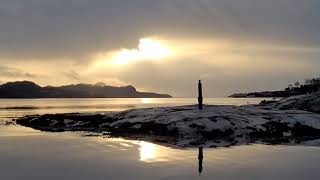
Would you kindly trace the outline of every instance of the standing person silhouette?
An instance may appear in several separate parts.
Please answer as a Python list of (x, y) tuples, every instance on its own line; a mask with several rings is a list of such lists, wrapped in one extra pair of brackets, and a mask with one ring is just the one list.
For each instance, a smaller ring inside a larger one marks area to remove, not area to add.
[(203, 108), (203, 102), (202, 89), (202, 85), (201, 80), (199, 80), (198, 85), (198, 106), (199, 110), (202, 110)]

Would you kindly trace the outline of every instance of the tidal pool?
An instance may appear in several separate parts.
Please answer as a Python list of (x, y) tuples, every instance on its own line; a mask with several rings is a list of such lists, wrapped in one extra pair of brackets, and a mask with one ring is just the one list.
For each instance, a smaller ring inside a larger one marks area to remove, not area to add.
[(203, 149), (203, 157), (202, 164), (198, 157), (199, 150), (197, 148), (187, 149), (181, 149), (173, 148), (142, 141), (97, 137), (86, 137), (81, 133), (47, 133), (34, 130), (16, 125), (0, 126), (0, 180), (17, 180), (25, 179), (40, 180), (44, 179), (49, 180), (80, 179), (78, 180), (97, 179), (128, 179), (132, 180), (169, 179), (261, 179), (320, 179), (320, 148), (312, 146), (289, 146), (249, 145), (226, 148), (217, 148)]

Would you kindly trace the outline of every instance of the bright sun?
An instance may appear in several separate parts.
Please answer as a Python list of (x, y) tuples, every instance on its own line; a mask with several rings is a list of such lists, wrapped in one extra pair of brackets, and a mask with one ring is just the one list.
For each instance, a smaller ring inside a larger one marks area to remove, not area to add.
[(135, 61), (150, 60), (158, 60), (166, 57), (170, 55), (170, 51), (168, 47), (161, 42), (162, 41), (146, 38), (142, 38), (144, 39), (140, 39), (138, 49), (124, 49), (114, 55), (112, 59), (117, 63), (115, 64), (124, 65)]

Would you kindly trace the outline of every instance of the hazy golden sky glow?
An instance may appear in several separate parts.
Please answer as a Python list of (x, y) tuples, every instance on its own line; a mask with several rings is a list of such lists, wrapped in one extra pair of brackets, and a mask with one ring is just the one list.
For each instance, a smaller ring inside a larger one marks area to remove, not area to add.
[(170, 56), (171, 51), (169, 47), (162, 43), (161, 41), (149, 38), (143, 38), (139, 40), (139, 44), (137, 49), (123, 49), (118, 52), (117, 52), (112, 56), (112, 60), (116, 63), (115, 64), (121, 65), (125, 65), (134, 61), (153, 60), (160, 60)]
[(246, 91), (275, 90), (283, 88), (288, 84), (299, 80), (320, 75), (320, 14), (318, 9), (320, 1), (307, 0), (303, 1), (295, 0), (270, 0), (266, 1), (246, 0), (165, 0), (158, 1), (146, 0), (112, 0), (108, 1), (90, 0), (67, 1), (61, 0), (27, 0), (0, 0), (0, 83), (18, 80), (30, 80), (43, 85), (61, 85), (73, 83), (90, 83), (103, 82), (107, 84), (118, 86), (131, 84), (141, 90), (145, 90), (171, 94), (180, 97), (195, 97), (197, 79), (203, 79), (205, 96), (225, 96), (231, 93)]

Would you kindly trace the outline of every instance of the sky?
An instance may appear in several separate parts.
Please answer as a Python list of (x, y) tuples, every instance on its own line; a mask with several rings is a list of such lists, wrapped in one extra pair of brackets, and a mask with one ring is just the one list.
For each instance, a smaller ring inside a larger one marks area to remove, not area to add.
[(307, 78), (320, 76), (320, 1), (314, 0), (153, 0), (0, 0), (0, 83), (21, 80), (31, 80), (43, 86), (103, 82), (109, 85), (119, 86), (132, 85), (141, 91), (151, 91), (170, 94), (176, 97), (197, 97), (196, 88), (198, 79), (203, 80), (203, 89), (205, 97), (221, 97), (234, 93), (267, 90), (279, 90), (296, 81), (302, 82)]

